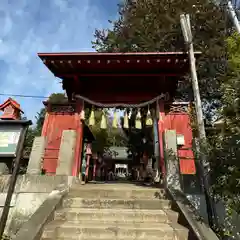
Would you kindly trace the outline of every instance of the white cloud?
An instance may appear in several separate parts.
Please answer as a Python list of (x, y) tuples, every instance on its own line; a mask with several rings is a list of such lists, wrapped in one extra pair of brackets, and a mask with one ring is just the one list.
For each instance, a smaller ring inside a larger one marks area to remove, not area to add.
[[(106, 9), (110, 0), (102, 0), (100, 6), (98, 1), (86, 0), (13, 0), (0, 0), (0, 23), (1, 27), (0, 36), (0, 93), (5, 93), (29, 95), (46, 96), (54, 92), (62, 91), (59, 79), (55, 78), (43, 64), (37, 56), (37, 52), (85, 51), (93, 51), (91, 45), (95, 28), (107, 27), (109, 16)], [(34, 120), (34, 116), (39, 109), (43, 106), (40, 99), (32, 99), (16, 98), (25, 112), (27, 117)], [(0, 104), (8, 97), (0, 96)], [(113, 12), (113, 9), (108, 10)], [(111, 0), (117, 2), (118, 0)]]

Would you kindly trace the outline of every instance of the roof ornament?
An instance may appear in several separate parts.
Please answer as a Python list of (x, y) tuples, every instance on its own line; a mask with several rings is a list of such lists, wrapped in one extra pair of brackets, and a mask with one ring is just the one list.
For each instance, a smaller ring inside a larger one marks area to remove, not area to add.
[(0, 104), (0, 111), (3, 111), (3, 113), (0, 118), (0, 119), (9, 120), (16, 120), (21, 119), (21, 113), (25, 113), (21, 110), (20, 106), (21, 105), (14, 100), (15, 99), (9, 98), (2, 104)]

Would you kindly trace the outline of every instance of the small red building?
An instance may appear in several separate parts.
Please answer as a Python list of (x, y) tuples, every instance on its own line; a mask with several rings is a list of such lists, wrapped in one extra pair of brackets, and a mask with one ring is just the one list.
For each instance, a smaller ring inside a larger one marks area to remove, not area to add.
[(3, 113), (0, 117), (1, 119), (6, 120), (17, 120), (21, 118), (21, 113), (23, 113), (23, 112), (20, 107), (20, 104), (16, 102), (16, 101), (11, 98), (7, 98), (9, 99), (4, 102), (4, 103), (0, 105), (0, 111), (3, 111)]
[(175, 129), (177, 133), (184, 137), (183, 145), (179, 149), (179, 156), (188, 159), (193, 157), (192, 146), (192, 132), (190, 126), (190, 119), (187, 111), (188, 103), (179, 103), (173, 102), (177, 87), (179, 82), (189, 69), (188, 57), (186, 53), (179, 52), (163, 53), (98, 53), (94, 52), (90, 53), (83, 53), (39, 53), (38, 55), (46, 66), (54, 75), (62, 80), (62, 86), (68, 97), (69, 102), (64, 104), (47, 105), (47, 113), (42, 131), (42, 135), (47, 137), (47, 144), (43, 164), (47, 173), (52, 174), (56, 172), (58, 152), (60, 145), (62, 131), (68, 129), (73, 129), (77, 131), (77, 141), (75, 153), (75, 162), (72, 172), (72, 176), (78, 176), (80, 169), (81, 153), (82, 149), (83, 127), (80, 117), (81, 110), (84, 108), (82, 99), (77, 97), (79, 95), (97, 102), (106, 103), (133, 104), (148, 101), (164, 93), (168, 98), (159, 99), (156, 103), (159, 114), (158, 125), (160, 157), (160, 164), (164, 172), (163, 133), (165, 129)]

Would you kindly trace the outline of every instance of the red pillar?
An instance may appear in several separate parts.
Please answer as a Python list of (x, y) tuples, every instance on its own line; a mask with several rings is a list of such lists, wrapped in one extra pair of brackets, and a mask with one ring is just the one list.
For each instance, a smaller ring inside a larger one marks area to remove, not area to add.
[(46, 137), (47, 136), (47, 132), (49, 120), (49, 114), (50, 113), (46, 112), (43, 125), (42, 130), (41, 136), (45, 136)]
[(80, 100), (76, 100), (76, 112), (75, 112), (76, 128), (77, 136), (76, 141), (76, 145), (75, 154), (74, 163), (72, 171), (72, 175), (74, 176), (78, 176), (80, 171), (81, 161), (82, 150), (83, 132), (83, 125), (81, 119), (81, 112), (83, 108), (83, 102)]
[(159, 141), (160, 155), (160, 165), (163, 176), (164, 176), (166, 172), (164, 158), (164, 150), (163, 141), (164, 125), (165, 112), (164, 109), (164, 101), (159, 101), (158, 105), (159, 107), (159, 113), (158, 130)]

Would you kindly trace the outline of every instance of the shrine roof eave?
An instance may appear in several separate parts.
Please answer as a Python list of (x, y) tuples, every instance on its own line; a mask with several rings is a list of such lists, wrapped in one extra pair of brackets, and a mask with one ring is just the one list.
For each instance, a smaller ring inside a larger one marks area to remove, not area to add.
[(32, 125), (32, 121), (30, 120), (0, 120), (0, 126), (1, 124), (4, 125), (17, 125), (28, 126)]
[[(147, 52), (109, 53), (87, 52), (68, 52), (64, 53), (38, 53), (38, 55), (43, 62), (54, 75), (61, 78), (62, 77), (73, 74), (98, 74), (105, 73), (103, 74), (114, 73), (127, 73), (130, 71), (137, 72), (138, 70), (140, 74), (146, 74), (162, 72), (162, 70), (176, 72), (176, 74), (183, 74), (189, 69), (188, 56), (187, 52)], [(198, 58), (201, 54), (201, 52), (195, 52), (195, 57)]]
[[(110, 52), (55, 52), (49, 53), (51, 52), (47, 53), (38, 53), (38, 55), (40, 58), (45, 57), (67, 57), (65, 58), (72, 57), (78, 57), (80, 56), (85, 57), (89, 57), (91, 56), (95, 58), (98, 57), (109, 57), (113, 56), (126, 57), (133, 57), (137, 56), (141, 57), (156, 56), (173, 56), (177, 57), (178, 56), (187, 55), (187, 52), (118, 52), (114, 53)], [(196, 51), (195, 54), (198, 55), (202, 53), (200, 51)]]
[(25, 113), (21, 110), (20, 105), (21, 104), (19, 104), (14, 100), (12, 98), (8, 98), (8, 100), (7, 100), (2, 104), (0, 104), (0, 110), (2, 110), (7, 107), (7, 106), (11, 104), (22, 113)]

